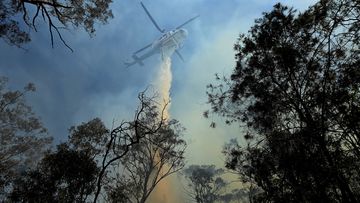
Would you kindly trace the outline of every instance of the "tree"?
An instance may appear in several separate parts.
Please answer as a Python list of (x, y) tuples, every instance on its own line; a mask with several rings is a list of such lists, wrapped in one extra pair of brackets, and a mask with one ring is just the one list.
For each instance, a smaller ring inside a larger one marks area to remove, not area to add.
[(249, 202), (248, 199), (249, 194), (250, 196), (250, 191), (245, 188), (238, 188), (236, 189), (232, 189), (231, 192), (226, 193), (220, 196), (219, 199), (220, 202), (228, 203), (239, 202)]
[(45, 151), (49, 146), (52, 140), (48, 135), (46, 130), (42, 125), (39, 119), (33, 113), (30, 106), (27, 105), (24, 97), (27, 92), (35, 91), (34, 85), (30, 83), (25, 87), (23, 91), (8, 91), (6, 86), (8, 79), (4, 77), (0, 77), (0, 198), (2, 198), (10, 187), (10, 184), (15, 177), (28, 168), (34, 167)]
[[(105, 24), (113, 16), (109, 6), (112, 0), (67, 0), (63, 1), (55, 0), (18, 0), (14, 1), (8, 0), (0, 1), (0, 37), (4, 39), (7, 43), (18, 46), (30, 41), (30, 34), (24, 31), (28, 29), (37, 31), (36, 21), (41, 18), (47, 23), (50, 34), (52, 47), (54, 44), (54, 31), (58, 36), (63, 44), (71, 50), (70, 46), (68, 46), (63, 38), (59, 29), (64, 28), (68, 29), (70, 26), (77, 27), (83, 27), (92, 36), (95, 32), (94, 24), (98, 22)], [(19, 18), (20, 15), (22, 19)]]
[(228, 168), (238, 171), (245, 181), (256, 184), (260, 191), (251, 198), (254, 202), (316, 202), (320, 200), (326, 202), (360, 202), (359, 149), (359, 116), (360, 108), (359, 97), (360, 73), (358, 68), (360, 63), (359, 45), (360, 5), (358, 0), (322, 0), (303, 13), (299, 13), (280, 4), (275, 5), (273, 10), (257, 20), (247, 35), (240, 35), (239, 40), (235, 47), (237, 64), (230, 78), (224, 77), (220, 84), (208, 86), (209, 102), (212, 106), (212, 112), (228, 118), (228, 123), (237, 122), (245, 124), (245, 138), (250, 142), (244, 147), (236, 144), (228, 145), (225, 149)]
[(192, 165), (184, 170), (184, 176), (187, 180), (190, 191), (187, 192), (191, 199), (198, 203), (212, 203), (222, 198), (222, 195), (227, 184), (221, 176), (225, 173), (223, 169), (218, 169), (213, 165)]
[[(159, 182), (170, 175), (176, 173), (184, 167), (184, 153), (186, 146), (185, 140), (181, 139), (181, 134), (184, 130), (177, 120), (172, 120), (165, 123), (157, 132), (150, 134), (142, 135), (143, 132), (139, 132), (142, 137), (138, 144), (133, 146), (132, 150), (125, 155), (121, 161), (124, 173), (118, 177), (116, 187), (110, 188), (109, 195), (111, 202), (129, 202), (144, 203)], [(147, 123), (151, 123), (153, 119), (159, 116), (156, 112), (149, 112), (145, 121)]]
[(50, 153), (45, 156), (39, 165), (36, 170), (27, 171), (24, 176), (15, 181), (14, 188), (10, 196), (11, 202), (86, 202), (87, 198), (95, 191), (96, 178), (99, 170), (95, 162), (85, 153), (71, 149), (65, 144), (59, 144), (56, 152)]
[(69, 130), (70, 135), (68, 142), (71, 148), (78, 150), (76, 151), (81, 151), (91, 157), (95, 160), (99, 158), (100, 155), (104, 153), (106, 149), (106, 145), (108, 141), (109, 135), (110, 130), (106, 128), (106, 127), (100, 118), (96, 118), (89, 121), (78, 126), (72, 126)]
[[(178, 137), (173, 134), (171, 127), (179, 126), (176, 122), (169, 124), (165, 119), (164, 115), (167, 105), (160, 107), (156, 101), (156, 97), (148, 97), (145, 90), (139, 94), (138, 97), (140, 104), (135, 112), (134, 119), (130, 121), (123, 121), (111, 130), (107, 129), (101, 120), (97, 118), (75, 127), (70, 127), (69, 145), (73, 148), (86, 154), (98, 163), (100, 169), (97, 175), (96, 187), (93, 202), (97, 202), (100, 194), (103, 187), (109, 188), (117, 184), (121, 180), (114, 177), (116, 175), (120, 177), (119, 172), (123, 166), (122, 164), (128, 154), (134, 154), (139, 149), (139, 145), (143, 145), (143, 143), (149, 143), (153, 139), (157, 138), (158, 141), (163, 138), (165, 143), (158, 145), (167, 150), (164, 154), (166, 160), (171, 160), (169, 153), (174, 153), (173, 156), (182, 155), (174, 149), (173, 145), (176, 144), (180, 146)], [(119, 194), (111, 194), (114, 198), (118, 198)], [(165, 134), (170, 137), (165, 138)], [(179, 166), (174, 166), (174, 168)]]
[(221, 168), (216, 168), (215, 165), (191, 165), (183, 171), (183, 175), (188, 183), (187, 186), (190, 189), (186, 191), (192, 201), (200, 203), (222, 202), (226, 203), (235, 202), (247, 202), (246, 200), (249, 193), (248, 188), (234, 188), (234, 186), (231, 186), (231, 183), (235, 183), (238, 181), (232, 181), (230, 182), (224, 179), (225, 170)]

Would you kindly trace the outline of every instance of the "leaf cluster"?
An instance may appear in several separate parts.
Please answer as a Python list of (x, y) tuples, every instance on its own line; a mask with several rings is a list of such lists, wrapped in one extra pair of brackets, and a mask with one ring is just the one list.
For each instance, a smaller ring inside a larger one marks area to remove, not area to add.
[(81, 27), (92, 36), (95, 32), (95, 25), (97, 22), (105, 24), (113, 15), (109, 5), (113, 0), (67, 0), (63, 1), (55, 0), (5, 0), (0, 2), (0, 37), (4, 39), (7, 43), (20, 47), (22, 44), (30, 41), (30, 34), (27, 30), (32, 30), (37, 31), (37, 22), (40, 17), (48, 26), (52, 46), (54, 46), (54, 33), (58, 36), (63, 44), (72, 51), (72, 48), (66, 43), (61, 34), (60, 29), (68, 29), (70, 26), (75, 27)]

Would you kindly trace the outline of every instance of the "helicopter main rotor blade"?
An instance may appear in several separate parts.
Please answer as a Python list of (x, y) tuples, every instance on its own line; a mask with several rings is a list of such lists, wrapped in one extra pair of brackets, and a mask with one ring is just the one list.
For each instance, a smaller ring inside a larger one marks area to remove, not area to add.
[(185, 62), (184, 58), (182, 56), (178, 50), (175, 50), (175, 52), (182, 61), (183, 62)]
[(174, 29), (178, 29), (189, 23), (200, 16), (201, 15), (198, 15), (194, 17), (185, 22)]
[(140, 2), (143, 8), (150, 19), (157, 29), (162, 33), (166, 32), (165, 31), (164, 29), (161, 29), (153, 18), (150, 13), (142, 2)]

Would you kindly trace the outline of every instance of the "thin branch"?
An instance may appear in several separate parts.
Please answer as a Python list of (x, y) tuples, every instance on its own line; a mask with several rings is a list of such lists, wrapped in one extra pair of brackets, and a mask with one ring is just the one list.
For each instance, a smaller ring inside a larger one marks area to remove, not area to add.
[(57, 7), (70, 9), (74, 7), (67, 6), (57, 3), (46, 1), (30, 0), (22, 0), (23, 3), (27, 3), (35, 5), (46, 5), (51, 6), (55, 8)]
[(36, 13), (33, 18), (32, 20), (32, 24), (35, 31), (37, 32), (37, 29), (35, 23), (36, 18), (37, 18), (41, 7), (38, 5), (37, 4), (37, 9)]

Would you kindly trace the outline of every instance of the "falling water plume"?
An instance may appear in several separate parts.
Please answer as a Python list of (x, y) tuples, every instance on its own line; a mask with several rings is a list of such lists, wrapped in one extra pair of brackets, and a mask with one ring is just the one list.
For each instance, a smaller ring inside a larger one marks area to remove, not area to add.
[[(158, 73), (155, 83), (155, 89), (159, 92), (161, 100), (160, 103), (160, 109), (166, 108), (164, 111), (164, 117), (167, 121), (170, 120), (170, 115), (169, 111), (171, 98), (170, 97), (170, 93), (172, 77), (171, 66), (171, 56), (174, 50), (169, 50), (163, 54), (159, 72)], [(177, 187), (176, 177), (170, 176), (159, 182), (155, 189), (149, 198), (149, 203), (182, 203), (182, 195), (178, 192), (181, 187)]]
[[(170, 118), (169, 110), (170, 106), (170, 99), (171, 101), (170, 95), (170, 91), (172, 78), (171, 65), (171, 58), (169, 57), (165, 57), (162, 62), (158, 76), (158, 82), (157, 87), (156, 87), (160, 95), (161, 100), (160, 105), (160, 109), (164, 108), (165, 106), (164, 116), (166, 120), (169, 120)], [(168, 105), (165, 107), (166, 103)]]

